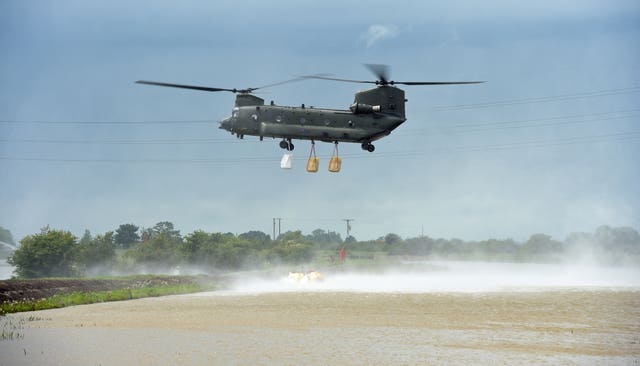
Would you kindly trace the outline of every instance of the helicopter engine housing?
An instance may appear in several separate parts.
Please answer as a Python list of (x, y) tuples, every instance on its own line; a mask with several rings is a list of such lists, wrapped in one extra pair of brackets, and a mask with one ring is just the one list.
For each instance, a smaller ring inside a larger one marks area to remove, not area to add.
[(369, 114), (382, 111), (380, 105), (372, 105), (361, 103), (353, 103), (349, 108), (352, 113), (357, 114)]

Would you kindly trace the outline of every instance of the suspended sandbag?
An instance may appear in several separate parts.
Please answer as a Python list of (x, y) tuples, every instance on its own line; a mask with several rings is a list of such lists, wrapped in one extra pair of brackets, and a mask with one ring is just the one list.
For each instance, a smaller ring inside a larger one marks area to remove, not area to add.
[(339, 172), (341, 168), (341, 164), (342, 160), (340, 157), (336, 156), (335, 156), (331, 158), (329, 165), (329, 171), (332, 172)]
[(319, 158), (317, 157), (310, 157), (307, 166), (307, 171), (311, 173), (315, 173), (318, 172), (319, 166)]
[(335, 173), (340, 171), (342, 159), (338, 156), (338, 145), (339, 144), (335, 143), (334, 148), (334, 154), (331, 159), (329, 165), (329, 171)]
[(312, 145), (310, 154), (307, 166), (307, 172), (314, 173), (318, 172), (319, 166), (319, 159), (316, 155), (315, 149), (315, 145), (312, 141)]
[(280, 164), (281, 168), (284, 169), (290, 169), (292, 168), (293, 154), (285, 153), (282, 158)]

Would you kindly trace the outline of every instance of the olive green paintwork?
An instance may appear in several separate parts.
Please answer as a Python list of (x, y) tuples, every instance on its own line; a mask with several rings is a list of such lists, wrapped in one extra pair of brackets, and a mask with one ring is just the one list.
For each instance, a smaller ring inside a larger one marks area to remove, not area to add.
[(350, 142), (367, 144), (385, 136), (406, 121), (404, 107), (405, 102), (404, 91), (395, 87), (385, 85), (357, 93), (354, 102), (349, 110), (341, 110), (307, 107), (303, 105), (299, 107), (280, 106), (272, 104), (266, 106), (263, 99), (250, 94), (238, 94), (231, 116), (221, 122), (220, 128), (227, 130), (241, 138), (246, 135), (263, 137), (281, 138), (286, 140), (297, 139), (331, 142)]

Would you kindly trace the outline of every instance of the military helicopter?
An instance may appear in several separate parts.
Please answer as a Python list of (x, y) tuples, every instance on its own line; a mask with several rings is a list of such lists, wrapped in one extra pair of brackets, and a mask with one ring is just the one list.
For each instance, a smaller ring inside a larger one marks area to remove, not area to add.
[[(294, 148), (293, 140), (310, 140), (313, 144), (317, 141), (333, 143), (337, 146), (338, 142), (360, 143), (363, 150), (373, 152), (375, 148), (372, 142), (389, 135), (392, 131), (406, 121), (405, 112), (405, 92), (394, 85), (431, 85), (476, 84), (484, 81), (429, 82), (407, 81), (402, 82), (389, 80), (389, 66), (377, 64), (364, 64), (367, 68), (377, 76), (377, 80), (356, 80), (335, 78), (322, 75), (308, 75), (264, 86), (242, 89), (234, 89), (177, 84), (140, 80), (135, 83), (159, 86), (189, 89), (212, 92), (225, 91), (237, 94), (231, 116), (220, 122), (219, 128), (229, 131), (241, 139), (246, 135), (259, 137), (261, 142), (266, 137), (282, 139), (279, 144), (281, 148), (291, 152)], [(295, 107), (275, 105), (273, 101), (266, 106), (264, 99), (251, 94), (257, 90), (305, 79), (319, 79), (333, 81), (369, 84), (375, 84), (375, 88), (357, 92), (354, 101), (347, 110), (307, 107), (303, 104)]]

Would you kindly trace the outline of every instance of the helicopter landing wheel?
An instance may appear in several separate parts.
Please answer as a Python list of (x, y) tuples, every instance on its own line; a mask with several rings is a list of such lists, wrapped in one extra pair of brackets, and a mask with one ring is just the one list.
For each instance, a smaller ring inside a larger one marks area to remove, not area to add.
[(293, 151), (294, 149), (294, 145), (291, 140), (292, 139), (286, 139), (287, 147), (286, 149), (289, 151)]
[(362, 143), (361, 148), (369, 152), (373, 152), (375, 150), (375, 146), (373, 144), (369, 143)]
[(279, 144), (280, 148), (284, 149), (288, 151), (292, 151), (294, 148), (294, 146), (290, 139), (283, 139)]

